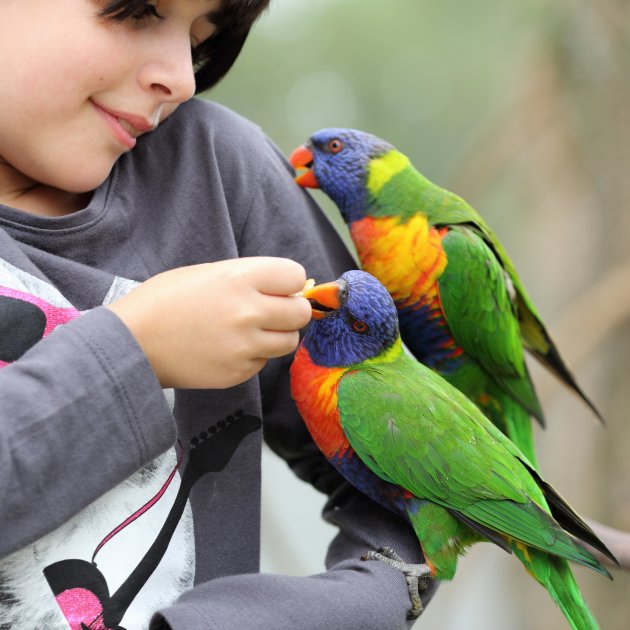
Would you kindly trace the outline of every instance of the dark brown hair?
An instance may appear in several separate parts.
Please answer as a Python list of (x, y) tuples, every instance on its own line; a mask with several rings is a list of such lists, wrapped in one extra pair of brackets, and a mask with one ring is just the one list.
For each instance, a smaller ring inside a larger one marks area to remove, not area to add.
[[(194, 49), (194, 56), (196, 89), (197, 93), (208, 89), (218, 83), (232, 66), (243, 46), (254, 22), (269, 5), (270, 0), (222, 0), (220, 7), (211, 13), (210, 18), (217, 28), (212, 36)], [(119, 22), (129, 18), (141, 11), (147, 4), (146, 0), (108, 0), (98, 15)]]

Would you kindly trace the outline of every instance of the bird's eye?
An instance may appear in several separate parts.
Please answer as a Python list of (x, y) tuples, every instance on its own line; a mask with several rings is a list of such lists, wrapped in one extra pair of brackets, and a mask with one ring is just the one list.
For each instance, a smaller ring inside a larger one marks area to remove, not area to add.
[(353, 323), (353, 328), (355, 332), (362, 334), (367, 332), (368, 328), (367, 324), (365, 322), (359, 321), (358, 320)]
[(338, 153), (342, 150), (344, 146), (341, 140), (335, 138), (335, 139), (330, 140), (328, 144), (328, 148), (329, 152), (334, 154)]

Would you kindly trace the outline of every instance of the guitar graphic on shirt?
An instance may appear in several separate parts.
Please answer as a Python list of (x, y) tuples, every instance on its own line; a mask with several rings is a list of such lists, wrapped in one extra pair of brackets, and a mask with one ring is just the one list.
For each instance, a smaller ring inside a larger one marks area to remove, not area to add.
[(125, 630), (120, 624), (128, 608), (160, 562), (179, 522), (194, 484), (206, 474), (223, 470), (242, 441), (247, 435), (261, 429), (261, 419), (238, 411), (192, 439), (187, 459), (181, 474), (181, 483), (173, 504), (165, 521), (155, 540), (136, 567), (116, 591), (110, 595), (106, 580), (93, 559), (106, 542), (153, 505), (164, 489), (152, 500), (112, 532), (95, 550), (92, 562), (80, 559), (66, 559), (50, 565), (44, 569), (44, 575), (71, 630)]

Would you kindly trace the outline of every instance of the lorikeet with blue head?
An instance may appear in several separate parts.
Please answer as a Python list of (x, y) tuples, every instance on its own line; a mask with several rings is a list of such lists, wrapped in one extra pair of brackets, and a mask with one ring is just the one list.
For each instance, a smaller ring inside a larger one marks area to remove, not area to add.
[(347, 129), (325, 129), (317, 132), (289, 157), (296, 169), (307, 169), (295, 179), (301, 186), (321, 189), (335, 202), (348, 226), (362, 267), (381, 281), (392, 296), (398, 310), (402, 340), (417, 359), (438, 372), (470, 398), (535, 463), (532, 416), (544, 426), (544, 415), (525, 363), (524, 350), (529, 351), (581, 397), (601, 420), (601, 415), (580, 388), (559, 353), (525, 289), (506, 251), (482, 217), (463, 199), (431, 182), (413, 167), (408, 158), (389, 143), (368, 133)]
[(467, 397), (436, 373), (403, 351), (394, 301), (380, 282), (364, 271), (352, 270), (337, 280), (305, 290), (303, 294), (311, 302), (313, 317), (291, 365), (291, 391), (298, 408), (318, 448), (341, 474), (364, 494), (409, 521), (421, 543), (425, 564), (407, 565), (392, 549), (370, 550), (364, 558), (384, 561), (406, 573), (412, 604), (409, 617), (416, 617), (423, 608), (418, 586), (426, 579), (450, 580), (454, 576), (458, 558), (473, 542), (490, 541), (515, 554), (534, 578), (546, 588), (575, 630), (593, 629), (599, 627), (582, 598), (567, 561), (575, 561), (610, 577), (609, 573), (579, 541), (584, 541), (614, 560), (613, 555), (587, 525), (533, 467), (525, 456)]

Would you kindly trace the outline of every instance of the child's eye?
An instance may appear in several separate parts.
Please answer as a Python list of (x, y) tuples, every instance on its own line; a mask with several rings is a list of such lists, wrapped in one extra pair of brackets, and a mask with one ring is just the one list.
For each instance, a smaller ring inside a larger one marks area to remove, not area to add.
[(130, 19), (133, 20), (134, 24), (141, 26), (146, 22), (155, 19), (161, 20), (165, 18), (158, 12), (158, 11), (156, 6), (147, 2), (142, 7), (138, 8), (135, 12), (130, 15)]
[(104, 8), (96, 15), (112, 22), (121, 24), (126, 22), (134, 26), (141, 27), (153, 20), (161, 20), (165, 17), (158, 12), (157, 5), (148, 1), (136, 0), (128, 0), (124, 2), (121, 0), (98, 0), (99, 3), (105, 4)]

